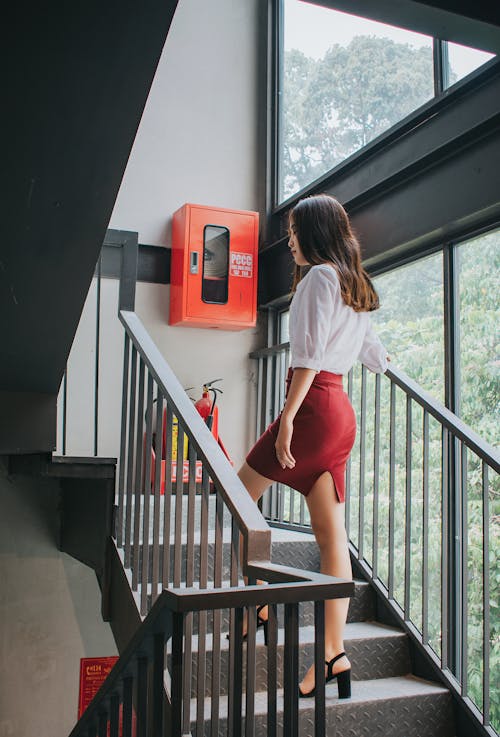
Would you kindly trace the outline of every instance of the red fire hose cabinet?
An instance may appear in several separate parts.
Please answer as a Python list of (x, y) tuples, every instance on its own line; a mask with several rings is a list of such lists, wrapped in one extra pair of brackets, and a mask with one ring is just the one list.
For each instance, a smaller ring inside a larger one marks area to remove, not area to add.
[(241, 330), (255, 325), (257, 304), (257, 268), (259, 215), (255, 212), (213, 208), (194, 204), (185, 204), (173, 214), (172, 229), (170, 312), (169, 325), (216, 328), (230, 330)]

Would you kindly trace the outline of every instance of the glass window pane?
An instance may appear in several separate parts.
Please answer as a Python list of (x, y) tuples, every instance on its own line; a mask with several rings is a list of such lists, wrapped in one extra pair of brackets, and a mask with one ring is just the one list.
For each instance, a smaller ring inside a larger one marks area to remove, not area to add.
[(289, 310), (285, 310), (279, 314), (279, 343), (289, 342)]
[(499, 326), (500, 262), (500, 229), (469, 241), (458, 247), (460, 315), (460, 414), (464, 421), (483, 438), (493, 444), (498, 443), (498, 420), (500, 408), (500, 335)]
[(422, 259), (379, 276), (373, 280), (380, 297), (381, 308), (372, 315), (378, 334), (385, 345), (394, 365), (401, 369), (439, 400), (444, 403), (444, 314), (442, 252), (429, 257)]
[(495, 56), (494, 54), (461, 45), (456, 43), (448, 42), (448, 87), (463, 78), (488, 61)]
[(202, 291), (202, 300), (207, 303), (225, 304), (228, 300), (228, 280), (229, 230), (222, 226), (206, 225), (204, 229), (203, 266)]
[(296, 0), (284, 0), (284, 43), (280, 145), (279, 201), (283, 201), (361, 148), (434, 96), (432, 38), (384, 24)]

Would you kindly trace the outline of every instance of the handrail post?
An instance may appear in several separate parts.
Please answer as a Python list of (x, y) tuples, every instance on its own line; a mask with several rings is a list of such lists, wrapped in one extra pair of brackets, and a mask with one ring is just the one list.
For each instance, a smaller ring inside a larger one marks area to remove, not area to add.
[(118, 313), (123, 310), (131, 311), (135, 311), (135, 299), (137, 276), (138, 252), (138, 234), (130, 232), (124, 241), (122, 247), (121, 267), (118, 306)]

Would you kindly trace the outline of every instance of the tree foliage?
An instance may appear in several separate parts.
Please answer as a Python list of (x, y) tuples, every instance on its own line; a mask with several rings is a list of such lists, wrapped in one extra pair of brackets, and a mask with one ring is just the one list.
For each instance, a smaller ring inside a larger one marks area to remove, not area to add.
[(433, 67), (432, 50), (428, 47), (416, 48), (384, 38), (373, 36), (357, 36), (346, 46), (335, 44), (318, 60), (312, 59), (295, 49), (285, 52), (283, 102), (282, 194), (285, 198), (308, 184), (396, 123), (433, 96)]

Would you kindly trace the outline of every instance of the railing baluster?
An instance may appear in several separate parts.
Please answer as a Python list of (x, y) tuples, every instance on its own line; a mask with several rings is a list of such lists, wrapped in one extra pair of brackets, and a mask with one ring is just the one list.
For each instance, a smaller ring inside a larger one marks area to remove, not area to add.
[(299, 737), (298, 726), (298, 652), (299, 645), (298, 634), (299, 619), (298, 621), (298, 603), (285, 604), (285, 633), (284, 656), (284, 712), (283, 716), (284, 730), (284, 734), (288, 737)]
[[(153, 400), (153, 376), (148, 372), (147, 384), (146, 415), (146, 428), (144, 448), (145, 463), (143, 489), (143, 514), (142, 537), (142, 559), (141, 582), (141, 613), (144, 617), (148, 610), (148, 588), (150, 568), (150, 511), (151, 489), (151, 462), (152, 440)], [(155, 584), (152, 579), (151, 586), (152, 591)]]
[(232, 611), (232, 624), (230, 638), (229, 673), (228, 694), (228, 734), (232, 737), (241, 737), (242, 733), (242, 703), (243, 681), (243, 639), (242, 634), (244, 609), (239, 606)]
[(468, 483), (467, 450), (465, 444), (460, 443), (460, 464), (461, 470), (460, 481), (461, 517), (462, 544), (461, 577), (462, 600), (461, 613), (462, 622), (461, 633), (461, 677), (462, 687), (461, 692), (464, 697), (468, 695), (468, 581)]
[(148, 658), (145, 656), (139, 656), (137, 660), (137, 716), (136, 720), (137, 724), (137, 737), (147, 737), (148, 724), (147, 723), (148, 711), (147, 707), (148, 687)]
[(119, 727), (120, 705), (120, 697), (117, 692), (113, 692), (110, 699), (110, 720), (109, 737), (119, 737)]
[(104, 711), (100, 711), (98, 719), (98, 737), (107, 737), (108, 723), (107, 713)]
[(442, 427), (442, 470), (441, 485), (442, 507), (441, 560), (441, 666), (443, 670), (448, 669), (448, 604), (449, 576), (448, 563), (449, 559), (448, 548), (449, 526), (448, 488), (449, 460), (449, 432), (446, 427)]
[[(345, 527), (348, 539), (350, 535), (350, 508), (351, 506), (350, 499), (352, 468), (352, 461), (351, 456), (349, 456), (346, 467), (346, 485), (345, 508)], [(347, 392), (350, 401), (352, 404), (353, 388), (353, 368), (348, 373)]]
[(423, 507), (422, 511), (423, 519), (423, 551), (422, 574), (422, 641), (424, 645), (428, 645), (429, 639), (429, 624), (428, 620), (429, 614), (429, 597), (428, 593), (429, 583), (429, 416), (425, 409), (423, 412), (423, 450), (422, 473), (423, 499)]
[(274, 603), (268, 606), (268, 636), (267, 659), (267, 737), (277, 737), (277, 682), (278, 678), (277, 663), (277, 641), (278, 633), (277, 608)]
[(405, 482), (405, 556), (404, 601), (404, 617), (408, 622), (411, 618), (411, 565), (412, 561), (411, 556), (412, 504), (412, 401), (411, 397), (407, 395), (406, 402), (406, 441)]
[[(304, 497), (301, 493), (300, 496), (300, 500), (299, 498), (300, 506), (300, 524), (303, 525), (305, 524), (305, 512), (306, 506)], [(294, 493), (294, 497), (296, 496)]]
[(117, 498), (117, 523), (115, 532), (118, 547), (121, 548), (123, 541), (123, 521), (125, 486), (126, 456), (127, 426), (128, 398), (128, 386), (130, 355), (130, 340), (128, 335), (125, 331), (124, 348), (123, 373), (122, 398), (121, 423), (120, 456), (119, 461), (118, 493)]
[(388, 592), (389, 599), (394, 599), (394, 594), (395, 536), (395, 473), (396, 460), (395, 462), (396, 450), (396, 386), (391, 382), (390, 393), (390, 450), (389, 489), (389, 545)]
[(134, 679), (132, 675), (123, 677), (123, 715), (122, 717), (123, 723), (122, 727), (123, 737), (132, 737), (133, 709), (133, 691)]
[(372, 551), (372, 566), (374, 579), (378, 578), (378, 537), (379, 515), (379, 484), (380, 462), (380, 374), (376, 374), (375, 378), (374, 439), (374, 451), (373, 466), (374, 470), (373, 493), (373, 514)]
[(181, 737), (182, 733), (183, 683), (183, 649), (184, 615), (181, 613), (173, 613), (172, 618), (172, 651), (171, 658), (172, 662), (171, 673), (171, 733), (172, 737)]
[(101, 250), (97, 264), (96, 295), (96, 318), (95, 341), (94, 384), (94, 446), (93, 448), (94, 456), (98, 456), (98, 422), (99, 414), (98, 410), (99, 406), (99, 374), (100, 352), (100, 324), (101, 302), (101, 270), (102, 252)]
[(154, 634), (153, 657), (153, 680), (151, 689), (152, 693), (152, 706), (151, 710), (152, 718), (152, 733), (153, 737), (164, 735), (164, 700), (165, 696), (164, 685), (165, 661), (165, 636), (164, 631)]
[[(222, 613), (220, 609), (214, 609), (212, 619), (212, 686), (211, 715), (212, 735), (217, 736), (219, 732), (220, 713), (219, 713), (221, 678), (221, 627)], [(220, 588), (222, 584), (223, 554), (223, 519), (224, 507), (222, 499), (219, 493), (216, 493), (215, 527), (214, 534), (214, 588)]]
[(133, 545), (132, 582), (132, 587), (135, 592), (138, 588), (139, 576), (140, 538), (141, 507), (143, 499), (142, 490), (142, 463), (144, 451), (143, 431), (144, 417), (143, 419), (144, 407), (144, 389), (145, 365), (142, 359), (139, 360), (139, 377), (137, 411), (137, 427), (136, 438), (135, 461), (134, 500), (134, 522)]
[(257, 362), (257, 394), (256, 417), (256, 430), (255, 435), (257, 439), (263, 430), (262, 423), (262, 398), (263, 394), (262, 390), (263, 380), (263, 359), (259, 358)]
[(160, 577), (160, 534), (161, 490), (161, 477), (163, 445), (163, 435), (164, 397), (158, 386), (156, 400), (156, 414), (154, 444), (155, 461), (154, 476), (154, 501), (153, 524), (152, 575), (151, 579), (152, 587), (152, 605), (154, 604), (159, 593)]
[(325, 602), (323, 600), (314, 602), (315, 632), (314, 657), (315, 657), (315, 726), (314, 737), (325, 737), (326, 706), (325, 703)]
[[(198, 617), (198, 643), (197, 666), (197, 734), (203, 735), (204, 715), (204, 708), (206, 673), (206, 647), (207, 625), (207, 611), (200, 611)], [(204, 469), (202, 470), (201, 491), (200, 547), (199, 590), (206, 590), (208, 583), (208, 553), (209, 543), (208, 538), (209, 494), (209, 482), (208, 475)]]
[(364, 513), (365, 487), (365, 457), (366, 435), (366, 369), (364, 365), (361, 368), (361, 399), (360, 422), (359, 434), (360, 440), (359, 450), (360, 456), (359, 491), (358, 535), (358, 560), (362, 561), (364, 557), (364, 537), (365, 517)]
[(490, 725), (490, 559), (490, 542), (489, 527), (490, 523), (489, 496), (488, 468), (487, 464), (483, 460), (482, 467), (482, 512), (483, 534), (483, 653), (483, 723), (486, 727)]
[(176, 474), (175, 513), (174, 562), (174, 586), (178, 588), (181, 584), (183, 555), (182, 554), (182, 533), (183, 511), (183, 492), (184, 488), (183, 475), (184, 435), (184, 429), (177, 417), (177, 443), (176, 466)]
[[(195, 515), (196, 473), (196, 465), (197, 455), (193, 444), (189, 442), (188, 451), (188, 493), (187, 526), (186, 577), (186, 586), (189, 588), (193, 586), (194, 581)], [(193, 612), (188, 612), (185, 617), (185, 648), (184, 687), (184, 707), (183, 730), (185, 734), (190, 733), (190, 706), (192, 671), (193, 616)]]
[[(254, 737), (255, 731), (255, 700), (256, 678), (256, 609), (253, 605), (247, 608), (247, 651), (246, 674), (245, 732), (245, 737)], [(254, 580), (249, 580), (249, 584), (256, 584)]]
[[(230, 610), (229, 670), (230, 678), (230, 686), (228, 692), (228, 724), (230, 737), (239, 737), (241, 733), (241, 717), (243, 684), (242, 679), (243, 662), (242, 645), (243, 609), (239, 607)], [(235, 520), (232, 521), (230, 564), (230, 586), (237, 586), (239, 579), (239, 558), (240, 536)]]
[(67, 377), (68, 367), (66, 366), (63, 377), (63, 394), (62, 417), (62, 455), (65, 456), (66, 454), (67, 428)]
[(126, 568), (130, 568), (131, 562), (131, 542), (132, 526), (133, 522), (132, 517), (132, 506), (134, 463), (135, 431), (136, 396), (137, 382), (137, 350), (133, 345), (131, 356), (130, 391), (129, 418), (128, 430), (127, 459), (126, 496), (125, 525), (125, 551), (124, 560)]
[(172, 456), (173, 434), (173, 412), (167, 400), (166, 406), (165, 429), (165, 460), (164, 493), (163, 504), (164, 508), (163, 531), (163, 548), (162, 571), (162, 584), (163, 588), (167, 588), (171, 579), (170, 571), (171, 551), (171, 515), (172, 493)]

